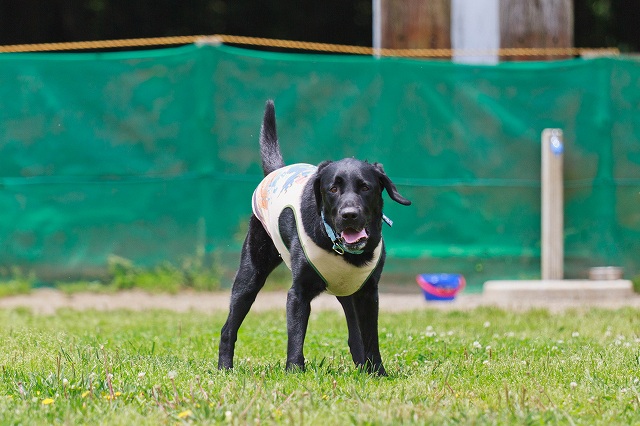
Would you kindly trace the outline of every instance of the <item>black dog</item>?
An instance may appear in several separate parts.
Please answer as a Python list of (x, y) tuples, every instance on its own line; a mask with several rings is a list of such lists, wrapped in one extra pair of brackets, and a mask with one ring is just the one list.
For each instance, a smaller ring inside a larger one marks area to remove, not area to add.
[(383, 219), (389, 222), (382, 212), (383, 202), (382, 193), (385, 189), (393, 201), (410, 206), (410, 201), (400, 195), (380, 164), (364, 162), (349, 158), (334, 162), (326, 161), (316, 167), (305, 164), (285, 166), (277, 140), (274, 102), (267, 101), (260, 137), (262, 164), (265, 178), (253, 195), (253, 214), (250, 220), (248, 233), (242, 249), (240, 265), (232, 289), (229, 315), (221, 333), (218, 368), (232, 368), (237, 332), (267, 277), (283, 260), (292, 271), (293, 283), (288, 293), (286, 306), (288, 337), (286, 370), (304, 369), (303, 346), (313, 298), (325, 290), (336, 295), (345, 312), (348, 328), (348, 342), (354, 363), (372, 373), (386, 375), (379, 350), (378, 331), (378, 284), (385, 260), (385, 251), (381, 233)]

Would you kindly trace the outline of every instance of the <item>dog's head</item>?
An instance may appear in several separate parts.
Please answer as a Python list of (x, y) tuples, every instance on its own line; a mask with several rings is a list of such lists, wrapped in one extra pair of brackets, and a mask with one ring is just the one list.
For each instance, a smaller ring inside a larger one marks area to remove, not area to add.
[(381, 233), (382, 210), (383, 206), (382, 191), (386, 190), (392, 200), (404, 205), (410, 205), (411, 202), (398, 193), (396, 187), (384, 171), (381, 164), (376, 163), (372, 164), (350, 158), (334, 162), (329, 161), (321, 163), (318, 167), (314, 182), (314, 190), (319, 215), (324, 213), (325, 220), (335, 231), (338, 236), (342, 238), (344, 246), (350, 251), (356, 251), (365, 248), (370, 238), (378, 241)]

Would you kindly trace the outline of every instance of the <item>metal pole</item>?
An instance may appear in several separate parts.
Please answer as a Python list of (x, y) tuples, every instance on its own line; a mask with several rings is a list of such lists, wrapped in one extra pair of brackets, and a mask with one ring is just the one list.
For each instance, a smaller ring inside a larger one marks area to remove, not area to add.
[(380, 58), (381, 40), (382, 35), (381, 2), (382, 0), (372, 0), (372, 35), (374, 54), (376, 58)]
[[(451, 46), (454, 51), (458, 50), (464, 52), (453, 55), (452, 60), (457, 63), (480, 64), (495, 64), (499, 62), (497, 52), (500, 47), (500, 0), (451, 0)], [(478, 51), (477, 55), (472, 55), (467, 52)]]

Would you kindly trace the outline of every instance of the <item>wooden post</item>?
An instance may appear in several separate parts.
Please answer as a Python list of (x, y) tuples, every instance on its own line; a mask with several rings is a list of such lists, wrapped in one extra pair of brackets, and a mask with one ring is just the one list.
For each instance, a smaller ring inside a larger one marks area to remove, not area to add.
[[(573, 48), (573, 31), (574, 27), (573, 8), (573, 0), (372, 0), (373, 36), (374, 55), (382, 48), (431, 48), (471, 50), (495, 50), (499, 48)], [(560, 59), (564, 56), (550, 55), (536, 52), (535, 56), (529, 55), (505, 56), (500, 60), (535, 60)], [(468, 58), (460, 55), (453, 60), (470, 63), (495, 63), (498, 59), (493, 55), (483, 55)]]
[(382, 48), (451, 48), (450, 33), (450, 0), (381, 0), (379, 8), (381, 29), (380, 42)]
[(563, 217), (564, 208), (563, 197), (563, 155), (564, 147), (562, 129), (545, 129), (542, 134), (542, 169), (541, 173), (542, 181), (541, 208), (542, 214), (541, 258), (542, 280), (554, 280), (563, 279), (564, 244)]
[[(568, 48), (573, 47), (573, 30), (574, 26), (573, 13), (573, 0), (501, 0), (500, 20), (501, 48)], [(531, 56), (508, 56), (501, 59), (510, 61), (521, 60), (549, 60), (562, 59), (562, 56), (541, 55)]]

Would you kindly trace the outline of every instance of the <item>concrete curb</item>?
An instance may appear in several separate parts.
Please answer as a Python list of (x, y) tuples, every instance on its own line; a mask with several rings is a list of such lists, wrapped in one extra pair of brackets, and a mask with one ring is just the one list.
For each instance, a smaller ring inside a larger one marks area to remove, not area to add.
[(487, 281), (483, 288), (483, 295), (492, 300), (505, 302), (531, 300), (536, 301), (550, 301), (559, 300), (585, 302), (597, 302), (605, 300), (624, 300), (635, 296), (633, 289), (632, 282), (627, 280), (548, 280), (512, 281), (507, 280), (503, 281)]

